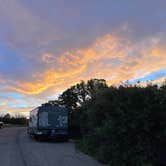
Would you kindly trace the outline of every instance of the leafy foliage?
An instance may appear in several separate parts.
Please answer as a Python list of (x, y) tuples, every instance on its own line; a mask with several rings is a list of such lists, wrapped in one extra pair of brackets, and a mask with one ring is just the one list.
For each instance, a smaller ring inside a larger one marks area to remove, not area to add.
[(77, 108), (82, 106), (87, 100), (92, 98), (94, 94), (97, 90), (107, 88), (106, 81), (102, 79), (91, 79), (86, 83), (83, 81), (73, 86), (66, 90), (59, 96), (59, 100), (60, 102), (73, 110), (77, 109)]
[(82, 109), (81, 121), (80, 121), (83, 137), (79, 145), (81, 149), (90, 154), (93, 155), (101, 161), (108, 163), (112, 166), (126, 166), (131, 165), (136, 166), (140, 166), (149, 164), (153, 165), (156, 163), (162, 164), (166, 162), (165, 160), (166, 148), (166, 129), (165, 131), (166, 123), (166, 105), (165, 88), (161, 87), (153, 86), (149, 86), (144, 88), (133, 86), (135, 87), (122, 87), (117, 88), (111, 87), (101, 91), (96, 94), (93, 101), (86, 103), (84, 107), (80, 108)]
[(159, 87), (156, 85), (149, 85), (146, 87), (140, 87), (139, 84), (132, 86), (125, 84), (124, 86), (114, 87), (108, 87), (105, 80), (101, 79), (93, 79), (86, 82), (83, 81), (63, 92), (56, 103), (62, 104), (69, 108), (70, 108), (70, 132), (73, 138), (80, 138), (78, 146), (83, 151), (95, 157), (99, 160), (112, 166), (126, 166), (130, 165), (135, 166), (150, 166), (165, 165), (166, 163), (166, 110), (166, 84)]
[(107, 88), (106, 81), (102, 79), (92, 79), (88, 81), (86, 83), (83, 81), (71, 87), (65, 91), (60, 95), (58, 100), (61, 104), (66, 106), (70, 110), (69, 117), (69, 123), (70, 123), (69, 127), (70, 135), (75, 138), (79, 138), (81, 136), (80, 121), (82, 110), (81, 108), (86, 102), (91, 100), (94, 95), (99, 89), (103, 89)]

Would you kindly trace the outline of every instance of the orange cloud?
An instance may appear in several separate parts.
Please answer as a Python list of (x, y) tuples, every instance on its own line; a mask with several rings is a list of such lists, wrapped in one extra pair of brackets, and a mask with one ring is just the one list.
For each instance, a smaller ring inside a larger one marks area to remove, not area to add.
[(151, 55), (154, 56), (159, 56), (159, 57), (163, 55), (164, 57), (165, 53), (165, 52), (166, 51), (161, 48), (153, 48), (151, 51)]
[[(35, 78), (34, 82), (25, 82), (17, 81), (17, 83), (16, 87), (10, 87), (10, 90), (13, 90), (21, 93), (30, 95), (33, 94), (39, 94), (48, 89), (54, 86), (58, 88), (58, 89), (63, 86), (61, 85), (64, 84), (63, 87), (65, 87), (65, 78), (68, 79), (71, 77), (81, 73), (85, 70), (85, 66), (80, 66), (80, 67), (76, 69), (72, 69), (65, 72), (66, 71), (58, 72), (54, 71), (56, 70), (51, 69), (42, 74), (36, 74), (35, 75), (36, 80)], [(39, 76), (37, 77), (36, 77), (37, 75)], [(71, 79), (70, 80), (71, 82)]]
[(142, 77), (150, 73), (158, 70), (166, 66), (166, 51), (157, 44), (151, 43), (151, 40), (146, 40), (144, 44), (140, 43), (132, 43), (126, 39), (122, 39), (108, 34), (96, 40), (92, 45), (85, 49), (75, 49), (65, 52), (57, 58), (52, 54), (47, 53), (42, 56), (43, 62), (48, 63), (52, 62), (55, 66), (59, 66), (56, 69), (52, 67), (48, 70), (41, 74), (37, 73), (34, 76), (34, 81), (30, 82), (25, 82), (17, 81), (17, 86), (11, 88), (18, 92), (31, 95), (32, 94), (39, 94), (51, 88), (59, 90), (60, 89), (64, 89), (72, 84), (77, 82), (81, 80), (86, 80), (95, 77), (101, 78), (105, 78), (110, 84), (117, 84), (121, 81), (123, 81)]

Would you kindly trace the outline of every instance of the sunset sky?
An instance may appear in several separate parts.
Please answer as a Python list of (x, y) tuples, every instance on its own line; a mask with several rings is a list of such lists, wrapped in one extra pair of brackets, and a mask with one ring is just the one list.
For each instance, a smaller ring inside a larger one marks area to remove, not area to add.
[(102, 78), (106, 79), (109, 85), (113, 84), (117, 84), (122, 81), (130, 80), (133, 83), (138, 80), (144, 81), (149, 80), (163, 80), (166, 76), (166, 0), (0, 0), (0, 95), (0, 112), (14, 112), (26, 113), (42, 103), (56, 98), (62, 91), (81, 80), (87, 80), (91, 78)]

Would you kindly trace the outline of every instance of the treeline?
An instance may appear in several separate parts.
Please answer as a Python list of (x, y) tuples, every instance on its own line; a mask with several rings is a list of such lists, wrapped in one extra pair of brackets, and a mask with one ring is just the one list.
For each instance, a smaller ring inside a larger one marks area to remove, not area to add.
[(112, 166), (157, 166), (157, 165), (161, 166), (166, 164), (166, 83), (161, 86), (153, 85), (147, 85), (145, 88), (138, 85), (124, 85), (117, 87), (108, 87), (105, 80), (101, 79), (93, 79), (86, 82), (82, 81), (78, 84), (68, 89), (61, 94), (58, 100), (53, 102), (64, 105), (70, 109), (70, 132), (72, 137), (79, 138), (78, 147), (83, 151), (93, 156), (99, 160)]
[(27, 125), (28, 123), (28, 121), (26, 117), (20, 114), (18, 114), (14, 116), (13, 116), (8, 113), (4, 115), (0, 115), (0, 121), (4, 122), (6, 124), (23, 125)]

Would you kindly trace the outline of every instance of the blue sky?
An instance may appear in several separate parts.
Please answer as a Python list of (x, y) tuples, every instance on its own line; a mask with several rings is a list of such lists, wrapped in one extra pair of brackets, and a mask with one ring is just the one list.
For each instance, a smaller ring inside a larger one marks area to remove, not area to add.
[(145, 82), (148, 81), (146, 82), (152, 81), (152, 82), (156, 80), (158, 80), (164, 78), (165, 78), (166, 74), (166, 68), (160, 70), (158, 70), (147, 75), (141, 78), (130, 80), (129, 79), (129, 83), (133, 84), (139, 82)]
[(165, 78), (166, 74), (166, 12), (165, 8), (166, 4), (166, 0), (104, 0), (100, 1), (96, 0), (47, 0), (0, 0), (0, 61), (0, 100), (2, 112), (27, 112), (34, 107), (39, 105), (47, 100), (56, 98), (62, 91), (81, 80), (87, 80), (91, 78), (102, 78), (106, 79), (109, 85), (116, 84), (122, 81), (131, 80), (131, 82), (153, 80), (159, 80)]

